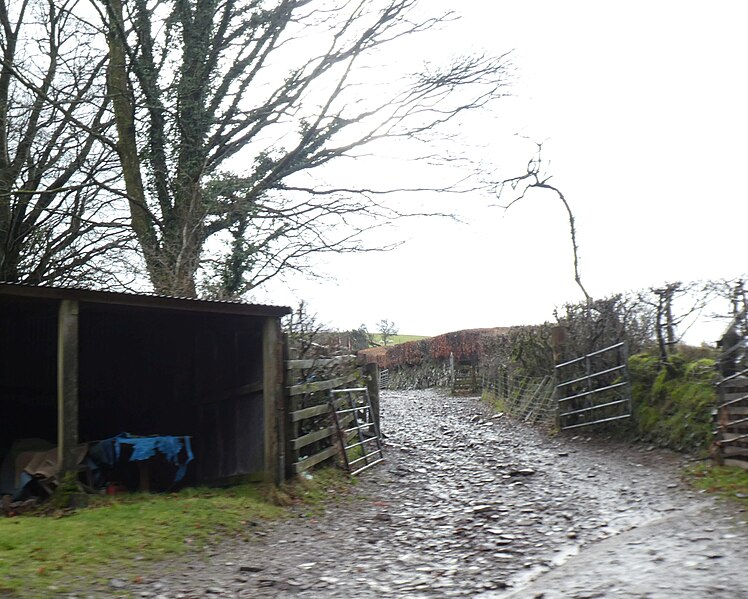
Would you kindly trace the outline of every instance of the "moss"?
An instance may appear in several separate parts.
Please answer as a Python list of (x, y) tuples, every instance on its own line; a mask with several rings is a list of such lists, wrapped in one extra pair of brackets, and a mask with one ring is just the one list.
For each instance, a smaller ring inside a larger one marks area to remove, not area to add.
[(715, 360), (711, 358), (700, 358), (687, 364), (685, 368), (685, 376), (689, 378), (695, 378), (699, 380), (711, 380), (712, 382), (716, 382), (718, 377), (718, 373)]
[(659, 361), (657, 357), (651, 354), (645, 353), (630, 356), (629, 361), (629, 368), (632, 378), (652, 380), (656, 377), (659, 369)]
[(76, 472), (66, 472), (51, 497), (49, 504), (53, 509), (63, 509), (71, 507), (75, 504), (75, 498), (81, 494), (81, 490), (78, 483)]
[(714, 384), (717, 377), (714, 359), (701, 357), (689, 361), (682, 353), (671, 356), (666, 364), (661, 364), (656, 356), (649, 354), (638, 354), (631, 357), (629, 362), (632, 385), (632, 398), (637, 432), (642, 438), (661, 446), (681, 451), (705, 453), (711, 442), (712, 417), (711, 412), (717, 400)]

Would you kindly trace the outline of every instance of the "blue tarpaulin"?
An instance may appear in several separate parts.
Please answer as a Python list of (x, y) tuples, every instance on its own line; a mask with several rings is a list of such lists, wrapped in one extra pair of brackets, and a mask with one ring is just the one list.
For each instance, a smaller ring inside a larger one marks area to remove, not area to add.
[(129, 461), (142, 461), (150, 459), (158, 452), (162, 453), (168, 461), (174, 464), (178, 469), (173, 482), (178, 482), (185, 476), (188, 463), (194, 459), (189, 436), (153, 436), (143, 437), (133, 436), (128, 433), (121, 433), (115, 437), (103, 440), (99, 444), (100, 452), (97, 457), (106, 464), (112, 465), (120, 459), (122, 446), (127, 445), (131, 446), (133, 450)]

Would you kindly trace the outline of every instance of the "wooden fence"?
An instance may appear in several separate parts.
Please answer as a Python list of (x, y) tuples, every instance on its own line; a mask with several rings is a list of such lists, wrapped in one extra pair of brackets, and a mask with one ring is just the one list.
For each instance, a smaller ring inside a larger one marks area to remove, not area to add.
[(716, 450), (715, 457), (718, 464), (725, 465), (738, 466), (748, 470), (748, 380), (744, 377), (737, 377), (728, 381), (722, 382), (719, 387), (720, 404), (716, 412), (716, 426), (714, 432)]
[(748, 470), (748, 314), (744, 308), (735, 318), (720, 341), (722, 352), (718, 361), (722, 378), (718, 385), (718, 406), (715, 412), (714, 447), (714, 459), (719, 464), (738, 466)]
[[(286, 364), (287, 378), (288, 413), (287, 430), (288, 446), (286, 451), (287, 475), (296, 475), (341, 454), (341, 446), (337, 428), (333, 418), (333, 405), (340, 406), (347, 399), (343, 397), (333, 398), (331, 391), (353, 386), (366, 386), (369, 390), (375, 420), (379, 422), (378, 377), (375, 364), (363, 368), (356, 365), (354, 355), (323, 359), (288, 360)], [(344, 426), (352, 422), (353, 414), (348, 414), (340, 424)]]

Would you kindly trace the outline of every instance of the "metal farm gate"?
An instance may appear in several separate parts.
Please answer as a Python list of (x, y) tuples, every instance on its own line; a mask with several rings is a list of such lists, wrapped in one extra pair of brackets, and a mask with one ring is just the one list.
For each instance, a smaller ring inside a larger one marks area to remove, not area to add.
[(559, 427), (564, 430), (593, 425), (628, 418), (632, 416), (630, 383), (628, 369), (628, 353), (626, 343), (621, 342), (555, 366)]
[(372, 408), (368, 389), (364, 387), (331, 390), (330, 406), (340, 446), (340, 454), (346, 469), (351, 476), (357, 475), (371, 467), (384, 461), (384, 457), (381, 436)]

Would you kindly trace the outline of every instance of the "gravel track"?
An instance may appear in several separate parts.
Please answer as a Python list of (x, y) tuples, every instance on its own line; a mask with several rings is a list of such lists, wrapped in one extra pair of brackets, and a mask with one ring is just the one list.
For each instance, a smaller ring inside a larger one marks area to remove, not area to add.
[(748, 536), (743, 516), (735, 508), (688, 489), (678, 477), (685, 458), (659, 450), (591, 440), (583, 436), (553, 438), (504, 417), (495, 417), (475, 398), (452, 398), (437, 390), (383, 392), (382, 421), (387, 461), (361, 476), (354, 498), (331, 505), (321, 517), (297, 516), (262, 528), (252, 542), (226, 541), (205, 560), (164, 565), (162, 572), (130, 588), (108, 589), (108, 593), (164, 599), (203, 597), (396, 598), (400, 597), (563, 598), (590, 599), (594, 597), (665, 599), (748, 598), (748, 581), (742, 573), (748, 560)]

